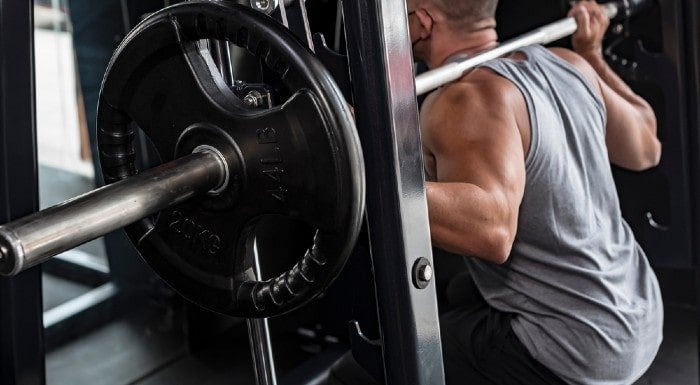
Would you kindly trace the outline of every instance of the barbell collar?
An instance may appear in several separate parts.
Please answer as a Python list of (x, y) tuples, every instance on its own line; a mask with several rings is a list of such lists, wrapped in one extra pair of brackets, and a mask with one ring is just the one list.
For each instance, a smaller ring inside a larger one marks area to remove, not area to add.
[[(474, 56), (453, 62), (417, 76), (415, 80), (417, 95), (422, 95), (460, 78), (470, 70), (480, 65), (527, 46), (534, 44), (547, 44), (573, 34), (577, 29), (576, 18), (568, 17), (561, 20), (543, 26), (523, 35), (507, 41), (491, 49), (480, 53)], [(620, 4), (616, 2), (603, 4), (606, 14), (609, 19), (616, 17), (620, 8)]]
[(146, 171), (129, 178), (95, 190), (49, 208), (0, 226), (0, 275), (9, 276), (14, 275), (43, 262), (58, 254), (133, 223), (168, 207), (176, 205), (194, 196), (218, 190), (227, 180), (228, 161), (217, 151), (199, 148), (196, 152)]

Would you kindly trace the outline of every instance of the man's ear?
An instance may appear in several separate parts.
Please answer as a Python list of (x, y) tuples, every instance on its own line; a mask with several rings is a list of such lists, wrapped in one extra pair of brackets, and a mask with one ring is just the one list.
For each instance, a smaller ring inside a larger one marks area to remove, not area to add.
[(425, 39), (429, 37), (432, 33), (432, 29), (434, 24), (434, 18), (430, 15), (429, 11), (424, 8), (420, 8), (415, 11), (416, 16), (418, 19), (421, 26), (420, 31), (420, 35), (419, 35), (421, 39)]

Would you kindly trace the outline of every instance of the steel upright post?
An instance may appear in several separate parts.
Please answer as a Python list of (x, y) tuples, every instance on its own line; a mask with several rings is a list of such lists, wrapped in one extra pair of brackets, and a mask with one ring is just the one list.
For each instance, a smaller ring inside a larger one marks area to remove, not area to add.
[(412, 57), (404, 0), (348, 0), (343, 2), (348, 52), (353, 88), (353, 101), (366, 164), (373, 166), (367, 168), (367, 217), (369, 225), (378, 308), (385, 382), (390, 385), (409, 384), (421, 385), (444, 384), (444, 376), (435, 285), (433, 281), (416, 284), (413, 280), (415, 270), (433, 264), (424, 184), (423, 167)]
[[(33, 1), (0, 0), (0, 222), (5, 222), (38, 210), (38, 192), (34, 98), (33, 15)], [(11, 278), (0, 278), (0, 383), (18, 385), (40, 385), (45, 383), (44, 349), (43, 338), (41, 276), (41, 268), (35, 268), (17, 277)]]

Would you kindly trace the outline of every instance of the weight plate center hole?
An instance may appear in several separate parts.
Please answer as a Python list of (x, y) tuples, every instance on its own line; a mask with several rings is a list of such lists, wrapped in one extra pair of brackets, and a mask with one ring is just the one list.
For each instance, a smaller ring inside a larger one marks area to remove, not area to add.
[(221, 171), (220, 182), (218, 186), (208, 192), (208, 194), (213, 195), (218, 195), (224, 191), (227, 187), (229, 183), (230, 179), (230, 171), (228, 163), (225, 156), (216, 148), (208, 145), (200, 145), (193, 150), (193, 153), (210, 153), (216, 156), (221, 166)]

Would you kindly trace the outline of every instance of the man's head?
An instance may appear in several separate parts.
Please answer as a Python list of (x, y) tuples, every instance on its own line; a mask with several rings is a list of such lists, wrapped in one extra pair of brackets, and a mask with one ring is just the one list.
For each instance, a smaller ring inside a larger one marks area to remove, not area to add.
[(472, 39), (481, 40), (482, 31), (489, 30), (493, 33), (495, 25), (495, 12), (498, 0), (407, 0), (407, 6), (409, 21), (409, 29), (415, 57), (420, 60), (429, 61), (435, 50), (442, 51), (451, 47), (462, 47)]
[[(415, 6), (438, 11), (447, 23), (455, 29), (462, 29), (469, 28), (475, 23), (494, 17), (498, 0), (408, 0), (408, 4)], [(411, 7), (408, 11), (411, 12)]]

